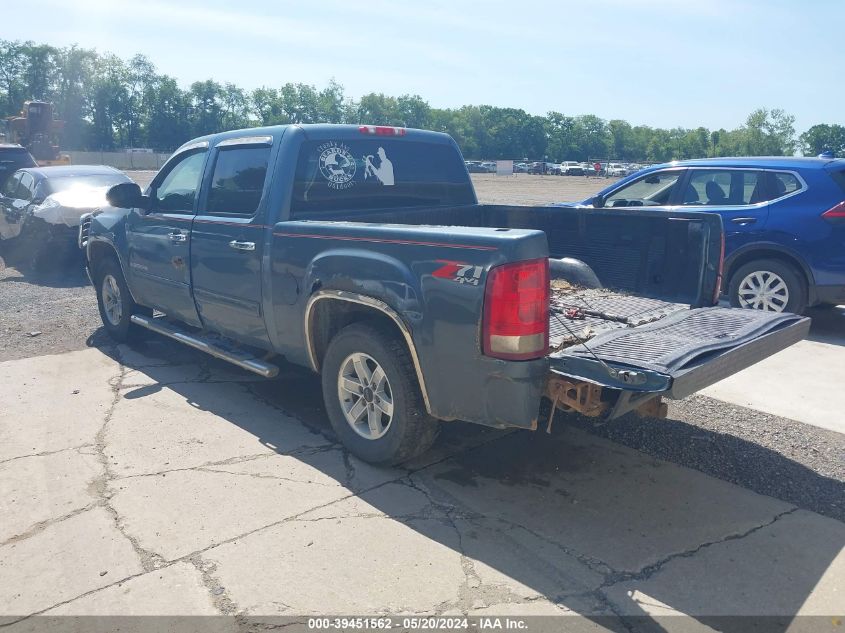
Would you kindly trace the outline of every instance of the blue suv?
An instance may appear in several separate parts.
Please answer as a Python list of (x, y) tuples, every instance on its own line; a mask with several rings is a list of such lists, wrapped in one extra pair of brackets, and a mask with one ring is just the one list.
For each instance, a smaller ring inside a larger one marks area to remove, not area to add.
[(758, 158), (724, 158), (681, 161), (648, 167), (613, 184), (577, 206), (668, 209), (688, 208), (717, 213), (722, 217), (725, 232), (725, 256), (722, 287), (734, 307), (802, 313), (807, 306), (845, 303), (845, 159), (780, 157)]

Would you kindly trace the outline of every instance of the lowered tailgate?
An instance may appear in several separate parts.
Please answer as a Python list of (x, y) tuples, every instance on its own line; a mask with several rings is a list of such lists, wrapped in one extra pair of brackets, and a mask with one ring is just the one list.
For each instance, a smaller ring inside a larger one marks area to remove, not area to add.
[(782, 314), (715, 306), (702, 308), (678, 310), (656, 321), (636, 326), (625, 325), (600, 332), (588, 341), (551, 353), (550, 358), (551, 371), (608, 387), (636, 392), (659, 393), (675, 399), (682, 398), (750, 366), (804, 338), (809, 330), (810, 319), (789, 313)]

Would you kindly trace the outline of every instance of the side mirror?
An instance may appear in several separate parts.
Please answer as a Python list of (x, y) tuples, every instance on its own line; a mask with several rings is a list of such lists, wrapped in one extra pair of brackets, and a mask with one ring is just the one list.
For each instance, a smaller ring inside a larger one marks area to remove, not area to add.
[(132, 182), (128, 183), (121, 183), (113, 186), (106, 192), (106, 198), (110, 206), (124, 209), (139, 208), (145, 210), (149, 199), (143, 195), (138, 184)]
[(600, 195), (596, 195), (591, 199), (591, 203), (594, 208), (603, 208), (605, 205), (605, 198)]

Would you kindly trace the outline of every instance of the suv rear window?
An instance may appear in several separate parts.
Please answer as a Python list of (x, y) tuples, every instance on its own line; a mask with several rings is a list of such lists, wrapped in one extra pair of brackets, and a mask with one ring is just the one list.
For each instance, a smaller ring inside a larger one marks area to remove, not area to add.
[(0, 149), (0, 187), (12, 173), (19, 169), (38, 166), (26, 148), (10, 147), (4, 147)]
[(840, 170), (838, 171), (834, 171), (830, 172), (832, 179), (837, 183), (845, 194), (845, 170)]
[(334, 141), (307, 141), (301, 148), (296, 169), (292, 206), (292, 215), (315, 212), (370, 210), (398, 207), (451, 206), (474, 203), (474, 196), (465, 166), (458, 153), (452, 146), (383, 138)]

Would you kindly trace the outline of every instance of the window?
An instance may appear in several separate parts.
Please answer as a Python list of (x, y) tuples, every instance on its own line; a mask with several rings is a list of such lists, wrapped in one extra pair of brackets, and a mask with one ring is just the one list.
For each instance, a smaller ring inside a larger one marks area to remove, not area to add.
[(841, 170), (837, 171), (833, 171), (829, 173), (833, 179), (838, 185), (842, 190), (845, 194), (845, 170)]
[(695, 169), (690, 172), (690, 177), (683, 200), (683, 205), (726, 206), (741, 206), (762, 202), (767, 199), (764, 181), (760, 172), (749, 170), (701, 170)]
[(24, 171), (21, 176), (20, 182), (15, 197), (19, 199), (28, 201), (32, 199), (32, 190), (34, 186), (34, 179), (32, 175)]
[(802, 184), (794, 174), (787, 172), (770, 172), (770, 178), (771, 188), (770, 195), (770, 199), (774, 200), (799, 190), (801, 189)]
[(682, 172), (675, 169), (674, 171), (653, 172), (611, 193), (605, 201), (605, 206), (614, 207), (630, 207), (657, 206), (669, 204), (672, 193)]
[(373, 210), (406, 207), (456, 206), (475, 203), (474, 193), (459, 153), (450, 145), (383, 138), (363, 138), (340, 141), (308, 141), (303, 144), (297, 163), (292, 202), (293, 215), (314, 212)]
[(20, 181), (21, 173), (17, 173), (10, 177), (9, 177), (5, 184), (3, 188), (3, 195), (9, 198), (15, 198), (17, 193), (17, 189)]
[(267, 146), (254, 147), (240, 146), (220, 150), (216, 159), (207, 206), (207, 213), (251, 217), (255, 215), (261, 200), (268, 166), (268, 162), (271, 148)]
[(193, 213), (194, 202), (201, 178), (205, 156), (205, 152), (196, 152), (180, 159), (167, 173), (153, 191), (154, 203), (154, 210), (161, 212), (170, 212)]

